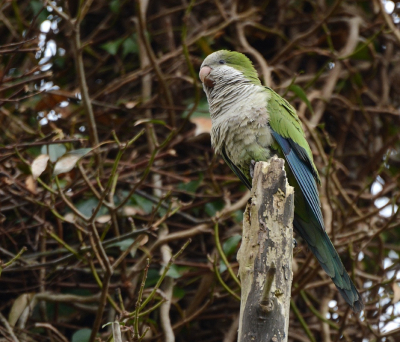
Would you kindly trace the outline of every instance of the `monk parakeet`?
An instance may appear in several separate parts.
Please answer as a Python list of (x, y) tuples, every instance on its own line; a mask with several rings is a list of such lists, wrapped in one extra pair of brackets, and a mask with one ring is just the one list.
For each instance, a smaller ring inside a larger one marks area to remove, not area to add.
[(289, 183), (295, 190), (294, 229), (304, 239), (324, 270), (331, 278), (345, 300), (355, 312), (360, 312), (364, 306), (360, 295), (345, 269), (337, 252), (325, 231), (317, 186), (320, 180), (309, 145), (305, 138), (301, 123), (294, 108), (284, 99), (270, 88), (262, 86), (255, 68), (246, 56), (237, 52), (221, 50), (209, 55), (202, 64), (199, 75), (208, 100), (212, 123), (211, 138), (212, 146), (244, 184), (250, 189), (252, 185), (252, 166), (255, 162), (267, 160), (275, 154), (285, 159), (285, 167)]

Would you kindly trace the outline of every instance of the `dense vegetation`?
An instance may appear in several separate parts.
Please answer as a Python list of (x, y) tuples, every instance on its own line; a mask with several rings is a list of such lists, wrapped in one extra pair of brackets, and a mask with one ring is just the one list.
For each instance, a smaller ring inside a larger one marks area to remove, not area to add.
[[(354, 316), (301, 240), (295, 252), (289, 341), (397, 341), (400, 337), (399, 283), (400, 221), (398, 216), (400, 161), (400, 2), (373, 0), (281, 0), (277, 1), (183, 0), (0, 1), (0, 260), (0, 334), (8, 341), (78, 341), (111, 340), (113, 320), (120, 321), (124, 341), (236, 341), (240, 290), (231, 274), (237, 274), (236, 252), (240, 243), (241, 219), (249, 194), (210, 146), (208, 108), (197, 74), (202, 60), (212, 52), (224, 48), (246, 53), (253, 61), (264, 84), (271, 86), (298, 109), (322, 179), (320, 193), (326, 228), (367, 304), (361, 316)], [(221, 255), (230, 262), (228, 268)]]

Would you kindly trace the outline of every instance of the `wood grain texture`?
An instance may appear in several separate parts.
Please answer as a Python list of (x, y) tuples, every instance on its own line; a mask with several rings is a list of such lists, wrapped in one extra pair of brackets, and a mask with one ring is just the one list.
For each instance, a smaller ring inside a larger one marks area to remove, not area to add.
[(287, 183), (284, 160), (274, 157), (268, 162), (260, 162), (255, 165), (251, 200), (246, 208), (243, 223), (242, 243), (237, 256), (239, 263), (239, 274), (242, 286), (239, 331), (239, 342), (255, 341), (260, 342), (274, 341), (273, 342), (287, 341), (288, 333), (290, 302), (292, 277), (293, 239), (293, 225), (294, 195), (293, 188)]

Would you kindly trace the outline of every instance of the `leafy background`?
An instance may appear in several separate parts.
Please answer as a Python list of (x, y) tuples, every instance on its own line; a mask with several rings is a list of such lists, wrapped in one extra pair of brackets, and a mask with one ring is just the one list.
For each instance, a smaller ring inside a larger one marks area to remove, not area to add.
[[(263, 1), (194, 0), (138, 1), (13, 1), (0, 1), (0, 178), (1, 224), (0, 333), (6, 341), (78, 341), (111, 340), (113, 320), (120, 322), (124, 341), (236, 341), (240, 290), (231, 275), (237, 273), (236, 253), (240, 243), (241, 219), (249, 194), (210, 147), (208, 106), (197, 75), (202, 60), (214, 50), (229, 49), (244, 52), (252, 59), (264, 84), (269, 85), (296, 106), (322, 178), (320, 192), (326, 227), (348, 271), (353, 275), (367, 306), (361, 316), (354, 316), (301, 240), (295, 252), (289, 341), (397, 341), (400, 337), (399, 277), (400, 227), (398, 215), (399, 190), (400, 40), (400, 1), (293, 0)], [(222, 251), (230, 264), (221, 261)]]

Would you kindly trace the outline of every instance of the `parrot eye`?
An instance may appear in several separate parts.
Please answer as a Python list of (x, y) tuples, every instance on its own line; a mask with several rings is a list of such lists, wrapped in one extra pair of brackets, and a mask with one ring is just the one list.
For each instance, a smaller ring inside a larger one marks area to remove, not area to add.
[(225, 64), (225, 61), (224, 60), (219, 60), (219, 64), (223, 64), (221, 65)]

